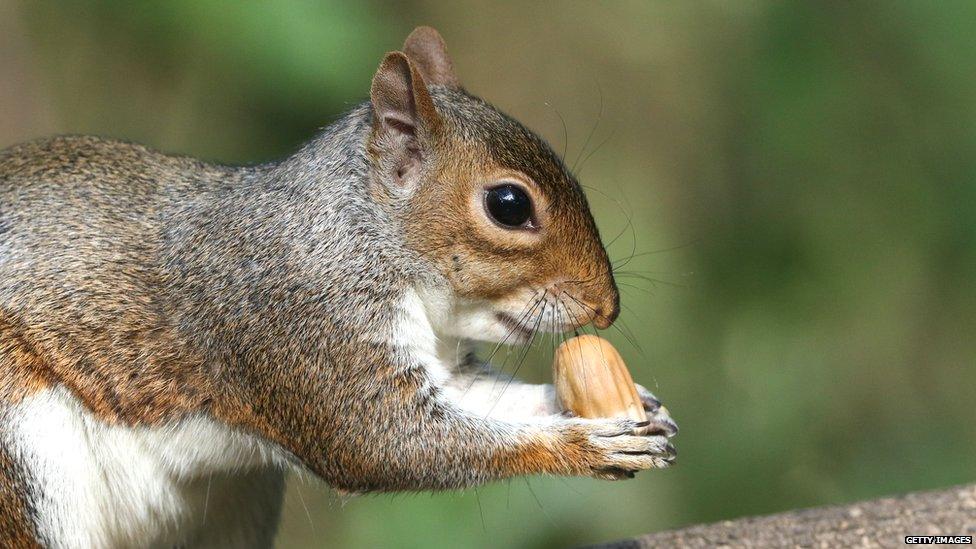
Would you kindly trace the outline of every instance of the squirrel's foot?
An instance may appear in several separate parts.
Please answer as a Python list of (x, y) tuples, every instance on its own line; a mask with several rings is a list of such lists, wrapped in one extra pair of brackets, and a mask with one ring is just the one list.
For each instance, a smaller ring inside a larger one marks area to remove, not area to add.
[(678, 427), (674, 420), (672, 419), (668, 410), (650, 391), (641, 385), (636, 384), (637, 391), (648, 417), (650, 423), (647, 429), (647, 434), (662, 435), (669, 438), (675, 436), (679, 431)]
[(564, 425), (564, 439), (571, 469), (570, 474), (580, 474), (610, 480), (633, 478), (636, 472), (654, 468), (667, 468), (673, 463), (676, 453), (666, 436), (654, 434), (642, 435), (633, 434), (641, 426), (631, 419), (593, 419), (571, 418)]

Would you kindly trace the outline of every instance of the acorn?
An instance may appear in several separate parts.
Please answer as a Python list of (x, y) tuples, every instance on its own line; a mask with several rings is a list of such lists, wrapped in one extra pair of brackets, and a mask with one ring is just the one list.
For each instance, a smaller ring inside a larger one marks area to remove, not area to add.
[(610, 342), (598, 336), (586, 334), (571, 338), (560, 345), (555, 354), (553, 365), (553, 377), (558, 400), (562, 408), (582, 418), (629, 418), (641, 424), (636, 434), (645, 434), (649, 421), (633, 380), (620, 355)]

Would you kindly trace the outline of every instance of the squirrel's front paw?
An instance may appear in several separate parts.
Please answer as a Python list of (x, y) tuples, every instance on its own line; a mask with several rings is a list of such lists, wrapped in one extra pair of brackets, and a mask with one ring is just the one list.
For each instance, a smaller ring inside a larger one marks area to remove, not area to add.
[(637, 391), (650, 422), (647, 428), (646, 432), (650, 434), (667, 436), (669, 438), (677, 434), (679, 430), (677, 425), (670, 415), (666, 407), (648, 390), (640, 384), (635, 384)]
[(628, 419), (583, 419), (575, 418), (564, 423), (564, 440), (567, 457), (571, 461), (569, 474), (580, 474), (610, 480), (633, 478), (637, 471), (669, 467), (674, 461), (676, 452), (666, 436), (658, 434), (635, 435), (635, 430), (639, 428), (638, 423)]

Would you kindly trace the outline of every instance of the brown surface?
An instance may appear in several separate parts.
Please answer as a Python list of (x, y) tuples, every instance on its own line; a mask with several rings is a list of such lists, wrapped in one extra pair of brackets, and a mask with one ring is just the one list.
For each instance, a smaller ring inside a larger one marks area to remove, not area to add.
[(815, 508), (760, 517), (753, 517), (646, 535), (635, 539), (617, 541), (601, 546), (608, 548), (689, 547), (890, 547), (904, 546), (905, 535), (961, 535), (976, 536), (976, 484), (937, 491), (914, 493), (895, 498), (886, 498), (843, 506)]

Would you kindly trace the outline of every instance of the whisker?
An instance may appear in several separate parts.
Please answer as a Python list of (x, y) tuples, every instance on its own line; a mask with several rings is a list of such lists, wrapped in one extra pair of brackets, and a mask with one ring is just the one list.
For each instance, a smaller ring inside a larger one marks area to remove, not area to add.
[(621, 307), (626, 311), (633, 315), (639, 320), (644, 321), (645, 319), (634, 309), (630, 307), (625, 304), (621, 303)]
[[(531, 315), (533, 310), (545, 296), (537, 297), (539, 292), (536, 292), (531, 300), (522, 307), (524, 308), (520, 311), (520, 314), (516, 319), (516, 323), (519, 327), (523, 324), (525, 319)], [(497, 350), (504, 345), (509, 338), (517, 331), (518, 327), (513, 327), (500, 342), (498, 342), (492, 352), (484, 362), (490, 362)], [(527, 307), (528, 311), (524, 311)]]
[(598, 116), (585, 141), (575, 162), (571, 171), (576, 173), (576, 168), (587, 148), (594, 133), (599, 126), (602, 119), (604, 108), (604, 100), (602, 90), (602, 86), (601, 88), (597, 82), (600, 96)]
[(557, 323), (558, 317), (557, 319), (558, 310), (556, 306), (551, 308), (550, 325), (548, 331), (550, 342), (550, 356), (554, 356), (556, 348), (557, 330), (558, 326)]
[[(610, 325), (627, 339), (629, 343), (635, 347), (646, 359), (646, 354), (641, 346), (637, 342), (634, 336), (620, 328), (616, 322)], [(570, 294), (564, 291), (565, 295), (582, 307), (592, 312), (594, 316), (598, 316), (602, 318), (606, 318), (606, 316), (600, 314), (590, 306), (580, 301)], [(593, 329), (599, 334), (599, 330), (593, 325)]]
[(689, 286), (685, 284), (658, 279), (634, 272), (626, 272), (614, 273), (614, 277), (630, 278), (634, 278), (645, 281), (656, 287), (657, 284), (680, 288), (688, 288)]
[(649, 295), (655, 295), (652, 291), (646, 288), (644, 288), (631, 284), (623, 283), (617, 280), (616, 284), (621, 287), (630, 288), (635, 290), (640, 291)]
[(528, 343), (524, 346), (524, 350), (519, 358), (519, 360), (498, 397), (486, 414), (486, 417), (490, 415), (501, 399), (501, 397), (511, 384), (515, 378), (525, 359), (535, 339), (540, 324), (544, 316), (546, 309), (548, 306), (548, 302), (544, 300), (544, 305), (542, 310), (538, 316), (535, 323)]
[(487, 529), (484, 512), (482, 506), (480, 498), (480, 494), (475, 486), (473, 489), (476, 495), (476, 499), (478, 504), (479, 512), (481, 519), (482, 527), (484, 533), (487, 533)]
[(538, 506), (540, 510), (549, 522), (553, 525), (557, 525), (557, 523), (546, 511), (536, 493), (529, 483), (529, 477), (521, 477), (523, 478), (530, 493)]
[(639, 257), (661, 253), (665, 253), (682, 249), (699, 243), (703, 240), (699, 238), (680, 245), (668, 248), (638, 253), (634, 254), (627, 258), (628, 261), (634, 258)]
[(629, 269), (625, 270), (617, 270), (613, 271), (613, 275), (643, 275), (641, 276), (658, 275), (686, 279), (695, 276), (695, 271), (687, 271), (679, 272), (667, 270), (635, 269)]
[(636, 231), (633, 222), (634, 211), (631, 209), (624, 208), (623, 204), (615, 197), (597, 188), (580, 184), (583, 188), (597, 192), (601, 194), (615, 203), (620, 211), (627, 218), (627, 223), (613, 239), (612, 239), (603, 247), (608, 248), (614, 244), (630, 228), (632, 237), (632, 241), (636, 243)]
[[(504, 374), (506, 366), (512, 355), (512, 349), (509, 347), (506, 348), (506, 357), (498, 368), (492, 385), (491, 392), (494, 392), (497, 385), (505, 376)], [(542, 296), (535, 300), (534, 304), (527, 313), (520, 318), (518, 323), (520, 326), (524, 326), (524, 319), (531, 318), (537, 308), (540, 304), (544, 305), (547, 293), (544, 290)], [(534, 338), (535, 333), (533, 330), (529, 343), (531, 343), (532, 338)], [(514, 333), (514, 329), (510, 332), (510, 333)], [(517, 352), (515, 356), (519, 356)]]
[(205, 503), (204, 507), (203, 512), (202, 524), (206, 525), (207, 514), (212, 480), (213, 475), (211, 473), (208, 477), (207, 487), (205, 497)]
[[(570, 311), (565, 301), (559, 294), (555, 296), (557, 306), (561, 306), (565, 312), (567, 320), (569, 321), (571, 328), (575, 336), (580, 336), (578, 331), (580, 326), (574, 316)], [(586, 391), (586, 374), (584, 370), (583, 375), (583, 390)], [(564, 332), (560, 332), (562, 343), (566, 343), (567, 339)], [(576, 342), (579, 346), (579, 341)], [(562, 294), (566, 293), (564, 290)]]
[[(516, 320), (516, 325), (521, 325), (528, 316), (538, 304), (542, 298), (538, 298), (538, 290), (532, 298), (524, 305)], [(487, 367), (491, 367), (491, 361), (497, 352), (517, 330), (517, 327), (513, 327), (508, 332), (495, 346), (487, 358), (481, 362)], [(467, 394), (479, 377), (478, 375), (472, 375), (466, 387), (461, 396), (463, 399)]]
[(298, 495), (308, 521), (314, 535), (315, 532), (315, 526), (312, 518), (303, 496), (300, 487), (300, 483), (296, 483), (296, 492)]
[(564, 118), (559, 111), (554, 106), (547, 102), (543, 103), (555, 112), (562, 124), (564, 141), (562, 154), (561, 155), (561, 159), (565, 165), (566, 159), (566, 155), (568, 151), (568, 130), (567, 125)]
[(574, 170), (575, 174), (577, 178), (581, 175), (583, 169), (588, 159), (594, 155), (597, 152), (607, 143), (611, 140), (615, 133), (615, 130), (611, 130), (611, 133), (596, 146), (590, 153), (585, 156), (579, 164), (578, 168)]

